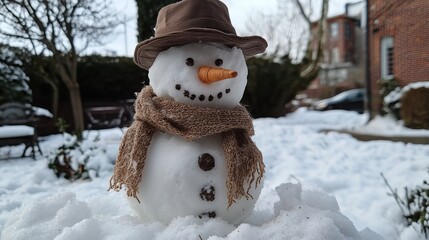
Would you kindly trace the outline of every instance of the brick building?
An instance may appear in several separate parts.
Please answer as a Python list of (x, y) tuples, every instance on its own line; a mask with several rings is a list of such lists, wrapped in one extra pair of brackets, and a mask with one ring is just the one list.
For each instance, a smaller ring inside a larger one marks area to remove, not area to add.
[[(362, 28), (359, 14), (353, 16), (346, 14), (331, 17), (327, 19), (327, 31), (325, 34), (325, 44), (319, 77), (308, 87), (307, 94), (312, 98), (323, 98), (332, 96), (342, 91), (354, 88), (363, 87), (365, 84), (365, 40), (364, 29)], [(315, 31), (318, 27), (317, 22), (312, 24), (312, 30)], [(317, 47), (314, 44), (313, 48)]]
[(368, 0), (368, 23), (369, 65), (369, 78), (371, 94), (371, 104), (373, 112), (377, 112), (380, 107), (381, 101), (379, 94), (378, 80), (383, 79), (389, 80), (395, 78), (403, 86), (409, 83), (424, 81), (429, 81), (429, 2), (428, 0)]

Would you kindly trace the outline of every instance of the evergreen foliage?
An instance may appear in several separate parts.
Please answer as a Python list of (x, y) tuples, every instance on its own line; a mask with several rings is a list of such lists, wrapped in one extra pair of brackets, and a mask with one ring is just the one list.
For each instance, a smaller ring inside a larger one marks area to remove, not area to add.
[(10, 47), (6, 45), (0, 44), (0, 105), (9, 102), (31, 103), (31, 91), (28, 85), (29, 78), (23, 69), (23, 63), (20, 59), (19, 54), (19, 49)]
[(400, 119), (400, 108), (399, 99), (397, 99), (397, 97), (401, 89), (398, 79), (394, 78), (392, 79), (382, 79), (378, 80), (380, 99), (381, 97), (382, 106), (380, 109), (380, 113), (382, 116), (387, 114), (391, 114), (393, 116), (398, 120)]
[(64, 143), (55, 150), (48, 156), (48, 167), (53, 170), (57, 177), (62, 177), (71, 181), (73, 181), (80, 178), (85, 179), (89, 178), (87, 169), (85, 167), (86, 158), (85, 161), (74, 164), (73, 157), (73, 151), (78, 150), (80, 145), (80, 141), (77, 136), (66, 133), (66, 131), (69, 126), (64, 119), (60, 118), (56, 124), (59, 130), (63, 135)]
[(52, 169), (58, 178), (64, 178), (70, 181), (74, 181), (80, 179), (92, 179), (98, 176), (98, 173), (102, 164), (101, 162), (109, 162), (105, 153), (105, 149), (98, 143), (100, 139), (98, 135), (93, 139), (83, 139), (76, 135), (67, 133), (66, 130), (68, 126), (64, 120), (60, 118), (57, 124), (59, 130), (63, 135), (63, 143), (48, 156), (48, 168)]
[(421, 232), (425, 235), (426, 239), (429, 238), (429, 183), (425, 180), (421, 186), (416, 186), (416, 188), (411, 190), (405, 189), (406, 194), (405, 195), (405, 201), (404, 206), (407, 212), (404, 216), (406, 220), (408, 225), (413, 225), (414, 222), (420, 225)]
[(54, 151), (48, 158), (49, 162), (48, 167), (53, 170), (57, 177), (62, 177), (68, 180), (73, 181), (77, 179), (87, 179), (89, 178), (87, 169), (85, 167), (85, 162), (80, 162), (75, 165), (73, 160), (73, 156), (72, 152), (77, 149), (79, 149), (80, 143), (77, 137), (63, 132), (64, 141), (65, 140), (63, 144)]
[(429, 184), (427, 180), (424, 180), (422, 185), (416, 187), (412, 189), (405, 188), (405, 195), (403, 200), (397, 193), (397, 191), (393, 190), (387, 181), (383, 174), (380, 174), (389, 188), (391, 192), (391, 194), (394, 198), (400, 209), (403, 217), (407, 226), (419, 227), (422, 234), (424, 234), (427, 240), (429, 237)]
[(157, 16), (160, 9), (165, 6), (172, 3), (179, 2), (176, 0), (136, 0), (138, 11), (137, 25), (138, 29), (138, 37), (137, 35), (138, 42), (148, 39), (154, 35), (154, 30), (156, 23)]
[[(140, 91), (144, 84), (148, 84), (148, 79), (147, 72), (141, 69), (134, 63), (132, 58), (126, 57), (115, 57), (94, 55), (80, 57), (78, 60), (78, 70), (77, 75), (78, 81), (81, 91), (81, 96), (84, 102), (113, 102), (135, 98), (134, 93)], [(43, 78), (36, 74), (30, 74), (32, 88), (34, 89), (36, 102), (40, 101), (40, 98), (49, 98), (49, 93), (46, 92), (46, 86), (47, 82), (43, 80)], [(68, 91), (62, 82), (57, 82), (59, 89), (59, 101), (68, 101)], [(48, 57), (34, 57), (40, 64), (39, 66), (48, 70), (51, 59)]]
[(303, 77), (300, 75), (302, 70), (306, 63), (306, 58), (300, 63), (293, 63), (289, 56), (285, 55), (281, 59), (277, 60), (272, 57), (267, 57), (265, 56), (252, 58), (247, 61), (249, 71), (248, 78), (248, 83), (242, 100), (243, 104), (248, 105), (252, 116), (256, 118), (263, 117), (277, 117), (284, 116), (288, 111), (286, 104), (293, 100), (298, 93), (306, 89), (311, 82), (317, 75), (317, 71), (313, 74)]
[(136, 98), (135, 97), (135, 93), (140, 91), (143, 86), (149, 82), (147, 72), (140, 68), (134, 63), (132, 58), (126, 57), (108, 57), (96, 55), (92, 55), (79, 58), (78, 65), (78, 80), (81, 90), (82, 99), (85, 101), (105, 101), (110, 102)]

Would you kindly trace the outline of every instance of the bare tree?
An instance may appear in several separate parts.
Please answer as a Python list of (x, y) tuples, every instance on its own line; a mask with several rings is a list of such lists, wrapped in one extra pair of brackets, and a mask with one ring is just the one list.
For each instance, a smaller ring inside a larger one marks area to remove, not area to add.
[(247, 34), (248, 35), (256, 34), (264, 37), (269, 43), (267, 51), (266, 51), (268, 55), (275, 55), (277, 56), (288, 55), (296, 60), (303, 57), (296, 53), (304, 47), (300, 46), (308, 39), (308, 33), (306, 24), (301, 18), (300, 13), (290, 1), (279, 2), (279, 5), (277, 11), (269, 13), (263, 12), (257, 12), (251, 15), (245, 26)]
[(320, 19), (314, 26), (311, 20), (314, 5), (310, 3), (313, 0), (279, 0), (279, 11), (272, 15), (260, 15), (261, 17), (250, 22), (248, 29), (255, 33), (265, 37), (271, 46), (267, 53), (264, 57), (249, 59), (248, 61), (249, 71), (248, 84), (242, 101), (249, 106), (253, 117), (277, 117), (282, 116), (294, 108), (288, 108), (288, 103), (292, 101), (300, 91), (304, 91), (318, 75), (322, 58), (324, 43), (324, 36), (327, 14), (329, 0), (323, 0), (321, 7)]
[(79, 86), (77, 79), (77, 62), (79, 54), (88, 47), (92, 45), (100, 44), (101, 37), (106, 35), (112, 31), (119, 22), (117, 19), (117, 14), (112, 10), (110, 1), (96, 0), (0, 0), (0, 21), (2, 25), (0, 29), (0, 35), (4, 40), (8, 40), (8, 44), (18, 46), (24, 47), (30, 50), (33, 55), (44, 56), (51, 56), (53, 59), (52, 66), (59, 78), (66, 86), (69, 92), (76, 132), (84, 129), (82, 105)]
[[(324, 39), (323, 35), (325, 31), (329, 0), (323, 0), (320, 9), (320, 17), (317, 26), (317, 31), (311, 31), (312, 21), (315, 17), (315, 8), (313, 0), (278, 0), (278, 8), (277, 12), (268, 14), (266, 13), (257, 13), (250, 17), (246, 24), (246, 31), (263, 36), (269, 43), (268, 54), (280, 56), (288, 55), (294, 62), (299, 62), (305, 57), (312, 60), (306, 69), (303, 70), (304, 76), (315, 69), (322, 57), (324, 43)], [(311, 46), (313, 45), (317, 44), (316, 50)]]
[[(307, 44), (306, 57), (309, 61), (305, 68), (301, 71), (301, 77), (305, 78), (307, 76), (312, 76), (316, 72), (320, 70), (319, 64), (322, 59), (323, 55), (323, 51), (325, 44), (325, 34), (327, 27), (327, 17), (329, 2), (329, 0), (323, 0), (322, 2), (320, 18), (318, 22), (316, 31), (311, 31), (311, 26), (310, 15), (306, 13), (302, 4), (299, 0), (294, 0), (300, 11), (302, 16), (305, 20), (311, 33), (311, 37)], [(314, 43), (316, 47), (313, 49), (310, 45)]]

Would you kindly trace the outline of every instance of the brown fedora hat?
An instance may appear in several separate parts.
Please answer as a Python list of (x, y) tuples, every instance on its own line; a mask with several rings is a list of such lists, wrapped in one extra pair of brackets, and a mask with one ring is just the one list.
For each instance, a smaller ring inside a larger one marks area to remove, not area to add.
[(137, 65), (147, 70), (151, 67), (159, 52), (163, 51), (173, 46), (177, 46), (191, 43), (204, 42), (212, 42), (224, 44), (231, 47), (235, 46), (241, 49), (246, 57), (248, 57), (264, 52), (267, 46), (267, 42), (261, 36), (250, 36), (242, 37), (237, 35), (234, 28), (231, 23), (228, 10), (225, 4), (218, 0), (183, 0), (183, 1), (165, 6), (159, 12), (155, 29), (155, 36), (137, 44), (134, 55), (134, 60)]

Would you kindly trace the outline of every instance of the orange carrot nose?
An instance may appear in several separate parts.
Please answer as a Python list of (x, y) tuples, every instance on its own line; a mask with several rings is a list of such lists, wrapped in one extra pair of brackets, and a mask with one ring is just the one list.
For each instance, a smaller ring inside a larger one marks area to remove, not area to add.
[(219, 81), (230, 78), (234, 78), (239, 74), (235, 71), (229, 70), (228, 69), (218, 68), (203, 66), (204, 67), (200, 67), (198, 72), (198, 76), (201, 81), (205, 83), (211, 83)]

